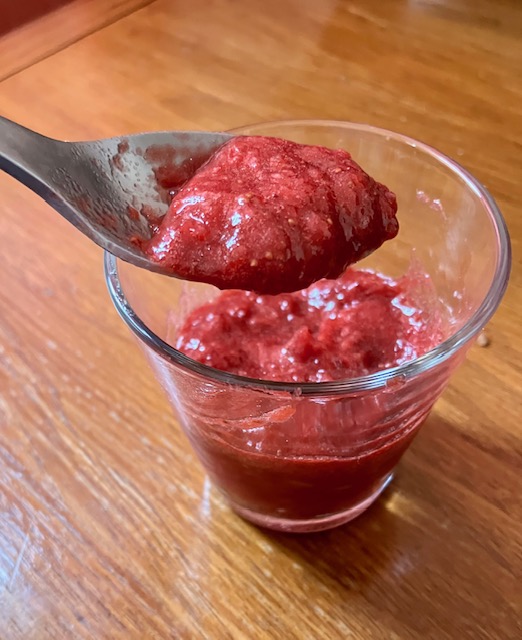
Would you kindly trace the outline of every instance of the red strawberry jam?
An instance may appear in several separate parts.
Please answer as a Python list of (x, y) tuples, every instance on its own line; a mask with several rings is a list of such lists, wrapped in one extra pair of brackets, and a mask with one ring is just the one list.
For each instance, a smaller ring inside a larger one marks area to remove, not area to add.
[(145, 252), (166, 269), (181, 278), (206, 282), (224, 289), (244, 289), (269, 294), (300, 290), (322, 278), (336, 278), (350, 265), (367, 255), (398, 233), (395, 194), (366, 174), (346, 151), (299, 144), (278, 138), (255, 136), (237, 136), (224, 145), (176, 192), (158, 230), (144, 247)]
[(437, 319), (415, 305), (411, 290), (414, 285), (410, 275), (397, 282), (369, 271), (348, 269), (339, 279), (321, 281), (302, 291), (274, 296), (265, 296), (245, 291), (229, 291), (221, 293), (216, 299), (195, 309), (187, 318), (178, 335), (176, 347), (193, 359), (212, 367), (248, 377), (287, 382), (318, 382), (363, 376), (415, 359), (436, 345), (441, 338)]
[[(240, 514), (265, 526), (301, 531), (328, 528), (331, 514), (344, 514), (342, 522), (360, 513), (384, 485), (431, 407), (433, 378), (420, 379), (415, 393), (391, 389), (374, 393), (280, 401), (272, 406), (270, 393), (264, 398), (245, 389), (203, 387), (195, 396), (195, 405), (181, 393), (178, 407), (186, 432), (212, 480), (217, 484)], [(323, 280), (303, 291), (272, 296), (243, 291), (227, 291), (190, 313), (177, 334), (177, 348), (199, 362), (237, 374), (275, 381), (320, 382), (370, 374), (417, 358), (439, 343), (443, 336), (440, 316), (427, 276), (411, 273), (396, 281), (368, 271), (349, 270), (336, 281)], [(300, 529), (292, 528), (298, 520)]]

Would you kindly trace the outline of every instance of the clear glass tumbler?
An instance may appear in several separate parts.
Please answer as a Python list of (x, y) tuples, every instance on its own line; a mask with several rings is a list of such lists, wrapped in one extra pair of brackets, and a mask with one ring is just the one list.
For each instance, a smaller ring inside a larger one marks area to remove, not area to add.
[(157, 378), (167, 394), (180, 423), (211, 480), (238, 514), (263, 527), (292, 532), (318, 531), (343, 524), (362, 513), (377, 497), (391, 479), (394, 469), (473, 340), (494, 313), (507, 286), (510, 264), (510, 244), (506, 226), (496, 205), (483, 186), (454, 161), (422, 143), (389, 131), (353, 123), (317, 121), (291, 121), (262, 124), (239, 129), (234, 133), (278, 136), (299, 142), (347, 149), (368, 173), (397, 193), (401, 229), (397, 238), (388, 242), (360, 265), (396, 278), (406, 273), (413, 263), (430, 275), (439, 302), (451, 315), (451, 327), (444, 341), (415, 361), (365, 377), (321, 383), (278, 383), (242, 377), (216, 370), (191, 360), (173, 347), (181, 322), (194, 307), (219, 293), (212, 287), (159, 276), (105, 255), (106, 278), (110, 294), (119, 314), (136, 335)]

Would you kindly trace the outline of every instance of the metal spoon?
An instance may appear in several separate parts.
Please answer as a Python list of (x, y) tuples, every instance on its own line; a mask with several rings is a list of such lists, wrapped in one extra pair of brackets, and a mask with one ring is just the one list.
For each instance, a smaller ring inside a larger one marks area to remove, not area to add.
[(168, 207), (168, 187), (162, 177), (176, 178), (180, 182), (189, 177), (220, 146), (233, 136), (229, 134), (206, 132), (153, 132), (86, 142), (64, 142), (46, 137), (0, 116), (0, 168), (41, 196), (46, 202), (94, 242), (119, 258), (152, 271), (163, 272), (161, 266), (149, 260), (138, 247), (134, 239), (151, 237), (150, 218), (163, 216)]

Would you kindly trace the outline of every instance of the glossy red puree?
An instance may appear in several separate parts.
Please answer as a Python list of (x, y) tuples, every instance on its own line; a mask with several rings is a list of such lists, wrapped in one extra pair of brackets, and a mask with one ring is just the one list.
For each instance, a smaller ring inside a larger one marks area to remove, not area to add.
[(217, 299), (194, 310), (186, 320), (179, 334), (176, 347), (190, 357), (209, 366), (245, 376), (269, 380), (299, 382), (318, 382), (363, 376), (395, 366), (418, 357), (434, 346), (440, 339), (431, 317), (416, 306), (412, 296), (412, 277), (396, 281), (368, 271), (348, 269), (338, 280), (323, 280), (302, 291), (274, 296), (264, 296), (244, 291), (224, 291)]
[[(285, 398), (234, 387), (193, 389), (194, 406), (184, 406), (180, 411), (188, 436), (213, 481), (223, 491), (239, 514), (269, 527), (296, 530), (315, 530), (331, 527), (331, 514), (342, 514), (338, 523), (359, 514), (383, 487), (433, 403), (433, 379), (421, 376), (414, 384), (354, 395)], [(323, 381), (363, 375), (388, 368), (420, 356), (441, 341), (440, 315), (425, 302), (432, 296), (429, 279), (420, 274), (410, 274), (396, 281), (367, 271), (348, 270), (338, 281), (320, 281), (305, 291), (277, 296), (261, 296), (245, 291), (222, 292), (216, 299), (192, 311), (178, 333), (177, 347), (187, 355), (205, 364), (239, 374), (278, 381)], [(420, 309), (417, 300), (423, 300), (424, 309)]]
[(243, 289), (273, 294), (301, 289), (320, 279), (337, 277), (349, 265), (375, 250), (384, 242), (397, 234), (396, 201), (394, 194), (363, 171), (346, 151), (299, 144), (276, 138), (257, 136), (237, 136), (221, 147), (175, 194), (159, 229), (144, 247), (145, 252), (169, 271), (182, 278), (207, 282), (224, 289)]

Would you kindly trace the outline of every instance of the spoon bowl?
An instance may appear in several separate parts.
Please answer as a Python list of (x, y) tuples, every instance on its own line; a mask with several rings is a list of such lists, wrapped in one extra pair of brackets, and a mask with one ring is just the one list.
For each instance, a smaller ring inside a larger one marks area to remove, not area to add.
[(46, 137), (0, 116), (0, 168), (42, 197), (54, 209), (94, 242), (114, 255), (139, 267), (171, 276), (175, 275), (144, 255), (136, 239), (150, 239), (152, 225), (166, 213), (169, 202), (169, 192), (184, 182), (211, 156), (214, 151), (233, 136), (225, 133), (176, 131), (145, 133), (84, 142), (66, 142)]

